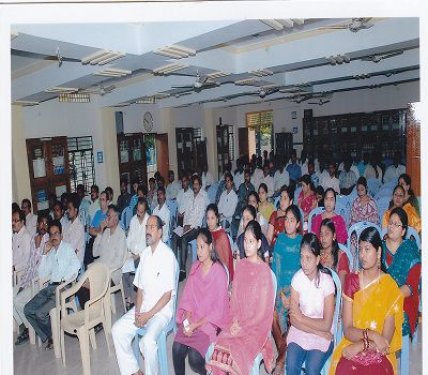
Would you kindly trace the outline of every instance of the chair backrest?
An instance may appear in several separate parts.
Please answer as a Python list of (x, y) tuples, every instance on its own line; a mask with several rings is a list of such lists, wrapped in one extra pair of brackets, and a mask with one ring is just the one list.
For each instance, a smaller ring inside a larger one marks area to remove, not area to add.
[(330, 270), (336, 289), (335, 307), (333, 321), (332, 325), (333, 329), (334, 339), (334, 346), (336, 347), (341, 338), (339, 334), (340, 331), (341, 333), (340, 324), (341, 305), (342, 301), (342, 288), (340, 280), (338, 274), (333, 270), (329, 268), (328, 269)]
[(179, 276), (180, 272), (179, 265), (175, 257), (174, 256), (175, 270), (175, 283), (176, 287), (175, 294), (173, 301), (173, 309), (172, 324), (173, 330), (175, 333), (177, 329), (176, 320), (176, 314), (177, 306), (179, 282)]
[(386, 196), (381, 196), (376, 199), (376, 203), (378, 210), (379, 218), (381, 224), (382, 222), (383, 216), (386, 211), (388, 210), (391, 199), (392, 193), (390, 195)]
[(299, 195), (302, 189), (301, 185), (298, 185), (295, 190), (294, 193), (293, 202), (296, 206), (297, 204)]
[(351, 273), (353, 270), (353, 256), (350, 250), (346, 245), (339, 243), (338, 242), (339, 248), (339, 249), (345, 252), (348, 258), (349, 262), (349, 266)]
[(89, 308), (90, 316), (98, 316), (102, 311), (104, 305), (104, 301), (101, 297), (105, 295), (109, 287), (110, 283), (110, 271), (108, 267), (103, 263), (99, 262), (95, 262), (88, 268), (86, 272), (82, 275), (81, 280), (88, 279), (90, 284), (90, 299), (101, 298), (96, 303), (91, 304)]
[(274, 200), (274, 208), (277, 209), (278, 209), (279, 202), (280, 198), (280, 196), (277, 196)]
[(319, 214), (325, 211), (325, 208), (323, 207), (316, 207), (309, 213), (308, 218), (308, 232), (312, 232), (312, 221), (313, 217), (314, 217)]
[(274, 293), (273, 304), (275, 309), (275, 302), (277, 291), (277, 279), (275, 274), (271, 269), (272, 278)]
[(128, 206), (124, 208), (121, 215), (120, 224), (123, 230), (128, 230), (132, 216), (133, 216), (133, 209), (129, 206)]
[(333, 211), (337, 212), (335, 213), (343, 217), (347, 226), (349, 225), (351, 217), (351, 207), (349, 203), (350, 202), (341, 201), (337, 201), (335, 206), (335, 210)]
[(210, 203), (215, 203), (216, 195), (219, 186), (219, 182), (215, 182), (209, 186), (207, 193), (208, 197)]
[(83, 207), (82, 207), (80, 208), (79, 209), (79, 219), (82, 224), (85, 228), (90, 225), (90, 217), (87, 209)]
[(382, 185), (381, 181), (379, 179), (375, 178), (371, 178), (367, 179), (368, 190), (369, 194), (373, 197), (378, 193)]
[[(364, 221), (353, 224), (348, 230), (348, 235), (347, 246), (352, 254), (353, 260), (353, 264), (352, 269), (355, 271), (359, 270), (360, 266), (359, 264), (358, 243), (360, 235), (364, 229), (370, 227), (374, 227), (378, 231), (380, 236), (382, 236), (382, 232), (381, 228), (377, 225), (373, 223)], [(357, 242), (352, 244), (353, 238)]]

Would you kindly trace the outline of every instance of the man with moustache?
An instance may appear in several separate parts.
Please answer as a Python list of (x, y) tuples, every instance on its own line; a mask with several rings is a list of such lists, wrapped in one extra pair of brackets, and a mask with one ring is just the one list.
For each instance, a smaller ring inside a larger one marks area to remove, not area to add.
[(148, 246), (141, 255), (134, 281), (134, 285), (138, 287), (135, 306), (114, 324), (112, 331), (113, 339), (121, 374), (127, 375), (132, 374), (143, 375), (133, 352), (131, 344), (138, 329), (144, 327), (146, 331), (145, 335), (140, 339), (139, 346), (144, 356), (144, 375), (158, 374), (158, 349), (156, 341), (160, 333), (166, 326), (174, 314), (173, 307), (173, 301), (176, 291), (175, 275), (178, 269), (177, 261), (172, 251), (162, 240), (162, 220), (157, 216), (149, 216), (146, 227), (146, 242)]
[(49, 228), (49, 240), (45, 245), (39, 268), (39, 278), (44, 279), (49, 278), (49, 284), (43, 289), (38, 292), (24, 307), (24, 314), (28, 321), (34, 329), (36, 334), (41, 338), (42, 342), (47, 342), (46, 349), (53, 349), (52, 336), (49, 311), (56, 306), (55, 295), (56, 287), (63, 282), (69, 282), (77, 277), (81, 265), (74, 249), (67, 243), (63, 241), (62, 234), (62, 224), (58, 221), (54, 219)]
[(40, 213), (37, 218), (37, 234), (31, 239), (30, 248), (30, 256), (27, 270), (25, 274), (14, 288), (13, 313), (14, 318), (20, 328), (22, 328), (22, 332), (17, 338), (14, 345), (21, 345), (29, 339), (29, 330), (28, 332), (29, 323), (24, 314), (24, 307), (30, 300), (32, 296), (32, 281), (38, 277), (38, 271), (45, 244), (49, 239), (49, 235), (47, 232), (48, 226), (50, 222), (50, 216), (44, 212), (44, 214)]
[(79, 205), (77, 200), (73, 197), (67, 202), (67, 215), (69, 220), (69, 224), (63, 229), (64, 235), (64, 241), (71, 244), (77, 255), (82, 266), (84, 261), (86, 243), (85, 238), (85, 231), (84, 227), (79, 218)]

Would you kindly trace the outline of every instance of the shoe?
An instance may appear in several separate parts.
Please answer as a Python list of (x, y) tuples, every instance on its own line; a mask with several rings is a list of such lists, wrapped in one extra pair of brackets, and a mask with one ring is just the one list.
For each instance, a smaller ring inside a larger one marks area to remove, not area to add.
[(130, 302), (126, 302), (126, 310), (128, 311), (134, 307), (134, 303)]
[(14, 344), (16, 345), (20, 345), (28, 341), (29, 340), (29, 336), (28, 329), (26, 329), (18, 336)]
[(185, 278), (186, 280), (186, 271), (184, 270), (180, 270), (179, 278), (179, 282), (182, 282)]
[(103, 327), (102, 324), (98, 324), (98, 325), (94, 327), (95, 334), (96, 333), (97, 333), (101, 331), (102, 329), (103, 331)]
[(54, 347), (52, 338), (48, 338), (47, 343), (45, 347), (45, 350), (52, 350)]

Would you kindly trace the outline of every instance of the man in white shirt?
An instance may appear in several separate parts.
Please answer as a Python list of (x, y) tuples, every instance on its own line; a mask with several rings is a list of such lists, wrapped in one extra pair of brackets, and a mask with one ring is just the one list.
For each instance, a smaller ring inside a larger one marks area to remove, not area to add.
[(244, 183), (244, 164), (240, 158), (238, 158), (237, 161), (237, 168), (235, 172), (233, 178), (236, 192), (239, 188), (242, 183)]
[(211, 172), (208, 171), (208, 165), (206, 164), (204, 164), (202, 168), (201, 178), (202, 184), (202, 189), (205, 190), (206, 190), (216, 181), (214, 177)]
[(35, 236), (37, 229), (37, 215), (33, 214), (30, 200), (26, 198), (22, 200), (21, 205), (21, 210), (24, 211), (26, 217), (25, 218), (25, 225), (31, 236)]
[(118, 362), (121, 374), (142, 374), (132, 348), (131, 344), (138, 329), (144, 327), (146, 332), (139, 342), (140, 351), (144, 354), (144, 375), (151, 375), (158, 374), (158, 347), (156, 342), (160, 332), (164, 329), (174, 314), (173, 302), (178, 289), (175, 280), (178, 267), (174, 254), (168, 246), (161, 241), (162, 235), (162, 220), (156, 216), (150, 216), (147, 223), (146, 235), (147, 247), (141, 255), (141, 259), (135, 276), (134, 285), (138, 288), (136, 298), (136, 305), (113, 325), (112, 334)]
[(263, 168), (263, 176), (261, 180), (260, 179), (260, 183), (265, 183), (268, 189), (268, 191), (267, 195), (269, 198), (273, 196), (274, 194), (274, 179), (270, 174), (270, 169), (268, 164), (265, 164)]
[(259, 186), (263, 177), (263, 171), (261, 168), (261, 158), (258, 158), (257, 161), (256, 167), (253, 172), (251, 179), (251, 183), (252, 183), (256, 191), (257, 192), (258, 192)]
[(46, 349), (53, 349), (51, 325), (49, 315), (49, 311), (56, 306), (55, 295), (56, 287), (63, 282), (68, 282), (76, 278), (81, 266), (74, 249), (62, 239), (62, 225), (58, 220), (54, 220), (49, 227), (49, 240), (45, 245), (39, 269), (39, 275), (41, 279), (49, 278), (49, 284), (43, 289), (38, 292), (24, 307), (24, 313), (26, 318), (42, 341), (47, 343)]
[(96, 212), (100, 209), (99, 196), (99, 187), (96, 185), (92, 185), (90, 191), (90, 205), (88, 209), (88, 211), (90, 218), (90, 222), (94, 217)]
[(384, 177), (384, 183), (390, 182), (391, 181), (396, 181), (398, 184), (398, 179), (400, 175), (406, 173), (406, 168), (404, 165), (400, 164), (401, 156), (400, 152), (395, 152), (393, 165), (390, 166), (386, 169)]
[(84, 227), (79, 218), (79, 210), (78, 203), (76, 199), (70, 198), (68, 202), (67, 214), (69, 221), (68, 225), (63, 229), (63, 235), (64, 241), (70, 244), (75, 251), (82, 266), (83, 264), (86, 244), (85, 237), (85, 232)]
[(64, 215), (64, 210), (61, 202), (60, 201), (56, 201), (53, 206), (53, 220), (57, 220), (60, 221), (61, 224), (63, 229), (69, 224), (69, 221), (67, 215)]
[(327, 171), (328, 175), (323, 172), (324, 173), (322, 177), (321, 186), (323, 187), (324, 191), (328, 188), (332, 188), (337, 192), (335, 193), (340, 194), (340, 184), (339, 179), (335, 177), (336, 170), (336, 166), (335, 162), (331, 161), (328, 165)]
[(226, 173), (225, 178), (225, 189), (221, 195), (219, 200), (218, 207), (218, 211), (220, 215), (220, 221), (226, 220), (230, 224), (232, 220), (238, 201), (238, 197), (233, 189), (233, 178), (230, 173)]
[(31, 253), (29, 258), (28, 267), (25, 273), (20, 279), (17, 285), (14, 286), (13, 312), (13, 316), (19, 328), (22, 328), (22, 331), (15, 341), (15, 345), (20, 345), (29, 340), (29, 329), (30, 324), (27, 320), (24, 313), (24, 306), (30, 301), (33, 296), (33, 291), (32, 284), (33, 280), (38, 278), (38, 271), (45, 244), (49, 239), (49, 234), (47, 233), (50, 217), (48, 213), (39, 213), (38, 218), (37, 234), (31, 239), (30, 250)]
[(180, 189), (177, 195), (178, 217), (177, 216), (178, 224), (178, 225), (182, 226), (183, 224), (184, 212), (185, 214), (186, 207), (188, 203), (192, 197), (193, 193), (193, 191), (189, 186), (189, 177), (185, 174), (184, 174), (181, 179), (182, 183), (182, 189)]
[(179, 259), (180, 267), (180, 280), (184, 280), (186, 276), (187, 246), (189, 242), (196, 238), (199, 227), (201, 227), (207, 205), (208, 205), (208, 198), (206, 193), (202, 188), (201, 178), (195, 174), (192, 178), (193, 195), (189, 201), (183, 219), (183, 237), (175, 236), (174, 235), (176, 244), (175, 248), (178, 254), (177, 257)]
[(276, 194), (278, 194), (282, 186), (287, 185), (285, 186), (289, 186), (290, 181), (289, 178), (289, 174), (288, 172), (285, 168), (284, 162), (281, 160), (278, 165), (278, 169), (275, 173), (273, 178), (274, 182), (274, 190)]
[(168, 173), (168, 182), (169, 182), (166, 188), (166, 199), (176, 199), (178, 192), (181, 188), (181, 183), (177, 180), (175, 180), (174, 171), (170, 170)]
[(154, 209), (152, 214), (160, 217), (164, 224), (163, 227), (163, 235), (162, 242), (167, 243), (170, 236), (170, 212), (166, 203), (165, 191), (164, 187), (160, 186), (157, 190), (157, 197), (158, 205)]
[(136, 266), (139, 262), (141, 254), (146, 247), (146, 226), (149, 216), (147, 212), (148, 205), (147, 200), (143, 197), (139, 197), (137, 203), (136, 214), (131, 219), (128, 234), (126, 240), (126, 244), (128, 252), (128, 258), (122, 269), (122, 273), (124, 285), (124, 290), (125, 298), (129, 304), (133, 304), (135, 301), (135, 293), (133, 285), (134, 275), (131, 273), (135, 272)]
[(25, 223), (25, 215), (24, 211), (20, 210), (12, 212), (12, 228), (13, 232), (12, 243), (13, 271), (16, 271), (19, 275), (23, 276), (23, 275), (27, 269), (31, 251), (31, 240), (32, 236), (27, 229)]

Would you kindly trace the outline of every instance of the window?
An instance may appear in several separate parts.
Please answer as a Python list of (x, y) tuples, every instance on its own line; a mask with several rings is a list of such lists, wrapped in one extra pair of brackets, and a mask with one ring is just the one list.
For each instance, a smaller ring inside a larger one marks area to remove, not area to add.
[(269, 153), (273, 150), (273, 113), (272, 109), (267, 111), (253, 112), (246, 114), (246, 125), (249, 129), (249, 143), (249, 152), (250, 156), (253, 154), (257, 154), (257, 156), (261, 156), (265, 150)]
[(86, 192), (89, 192), (91, 187), (95, 182), (94, 162), (93, 155), (93, 144), (91, 136), (86, 136), (84, 137), (71, 137), (67, 138), (67, 143), (69, 160), (70, 176), (70, 188), (71, 192), (75, 192), (78, 184), (83, 184)]

